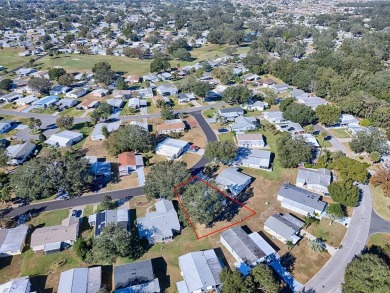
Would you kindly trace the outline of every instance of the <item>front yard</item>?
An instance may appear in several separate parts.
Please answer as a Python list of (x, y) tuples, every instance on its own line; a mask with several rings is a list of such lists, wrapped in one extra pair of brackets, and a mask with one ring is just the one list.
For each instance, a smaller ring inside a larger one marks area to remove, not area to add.
[(373, 206), (374, 210), (378, 213), (378, 215), (384, 218), (385, 219), (390, 221), (390, 197), (388, 197), (384, 196), (384, 194), (382, 190), (379, 186), (377, 187), (370, 185), (370, 189), (372, 194), (373, 202)]

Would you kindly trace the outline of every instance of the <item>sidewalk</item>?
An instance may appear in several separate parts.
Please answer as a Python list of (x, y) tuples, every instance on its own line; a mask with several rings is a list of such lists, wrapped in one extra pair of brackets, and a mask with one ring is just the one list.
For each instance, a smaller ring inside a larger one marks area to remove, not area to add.
[[(326, 249), (332, 257), (335, 253), (336, 253), (338, 249), (334, 247), (330, 246), (324, 242), (323, 242), (326, 248)], [(302, 230), (301, 233), (304, 237), (310, 240), (316, 240), (317, 238), (305, 230)]]

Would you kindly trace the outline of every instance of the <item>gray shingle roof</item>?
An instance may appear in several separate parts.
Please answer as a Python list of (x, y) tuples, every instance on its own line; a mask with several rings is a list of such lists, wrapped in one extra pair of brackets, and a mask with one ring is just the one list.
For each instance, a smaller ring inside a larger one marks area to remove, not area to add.
[(216, 177), (216, 182), (219, 184), (226, 186), (233, 185), (242, 185), (246, 183), (251, 177), (245, 174), (238, 172), (236, 169), (232, 168), (228, 168), (224, 170)]
[(316, 170), (303, 168), (299, 168), (296, 181), (301, 183), (304, 184), (313, 184), (320, 185), (326, 188), (330, 185), (331, 181), (331, 171), (327, 169), (323, 168)]
[(260, 249), (260, 248), (248, 235), (241, 227), (233, 227), (226, 231), (221, 234), (221, 238), (223, 238), (240, 258), (248, 265), (249, 265), (266, 256), (266, 253)]
[(305, 223), (289, 214), (282, 215), (278, 214), (274, 214), (271, 216), (265, 221), (264, 226), (265, 226), (272, 230), (286, 239), (290, 239), (295, 233), (301, 229), (304, 224)]
[(146, 260), (123, 265), (115, 266), (114, 269), (114, 288), (117, 289), (130, 287), (134, 285), (144, 284), (154, 280), (155, 279), (153, 271), (153, 266), (151, 260)]

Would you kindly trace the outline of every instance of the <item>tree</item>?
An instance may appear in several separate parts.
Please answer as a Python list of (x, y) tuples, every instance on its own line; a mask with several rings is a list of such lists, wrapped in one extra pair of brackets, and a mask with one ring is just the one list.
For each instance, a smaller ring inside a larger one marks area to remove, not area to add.
[(328, 188), (329, 192), (330, 195), (333, 200), (333, 201), (341, 203), (343, 205), (352, 207), (356, 207), (359, 201), (359, 197), (360, 193), (359, 188), (353, 184), (351, 180), (347, 181), (343, 180), (341, 181), (335, 181), (330, 184)]
[(204, 224), (208, 227), (213, 223), (221, 211), (222, 205), (222, 198), (217, 190), (199, 181), (195, 182), (187, 185), (181, 199), (192, 222), (195, 223)]
[(347, 266), (344, 275), (344, 282), (342, 285), (342, 291), (346, 293), (353, 293), (358, 292), (363, 293), (380, 292), (384, 293), (390, 291), (390, 264), (385, 258), (373, 253), (367, 253), (356, 256)]
[(318, 118), (319, 122), (320, 122), (325, 125), (330, 125), (328, 126), (334, 125), (338, 123), (340, 118), (341, 112), (340, 108), (336, 106), (332, 105), (320, 105), (316, 108), (315, 112)]
[(256, 266), (256, 267), (252, 269), (251, 275), (255, 284), (257, 288), (261, 290), (261, 292), (268, 293), (278, 293), (279, 291), (279, 285), (277, 281), (271, 268), (262, 263)]
[(116, 208), (117, 206), (116, 202), (112, 200), (112, 197), (108, 195), (105, 195), (100, 205), (101, 205), (102, 210), (112, 210)]
[(153, 136), (146, 130), (142, 127), (135, 125), (127, 125), (120, 128), (116, 131), (112, 132), (107, 138), (104, 144), (107, 149), (109, 153), (115, 156), (123, 152), (129, 151), (140, 152), (144, 153), (153, 150), (155, 146), (155, 140)]
[(285, 243), (289, 250), (290, 252), (294, 246), (294, 244), (291, 240), (287, 240), (289, 241), (285, 241), (287, 242)]
[(315, 130), (314, 125), (308, 125), (305, 127), (305, 131), (308, 133), (312, 134), (314, 131)]
[(368, 173), (366, 164), (344, 156), (340, 156), (333, 160), (333, 168), (338, 174), (340, 179), (347, 181), (349, 180), (358, 182), (363, 183), (367, 182), (368, 178)]
[(111, 65), (107, 62), (101, 62), (97, 63), (93, 66), (92, 71), (94, 74), (94, 79), (99, 83), (105, 84), (106, 85), (110, 85), (112, 82), (114, 77), (114, 73), (111, 68)]
[(368, 153), (377, 152), (381, 154), (389, 153), (390, 149), (387, 138), (385, 133), (378, 129), (371, 126), (368, 130), (359, 132), (351, 141), (349, 145), (350, 145), (352, 151), (356, 153), (360, 153), (364, 151)]
[(69, 130), (73, 127), (74, 119), (74, 117), (72, 116), (63, 116), (56, 119), (56, 125), (60, 128), (66, 129)]
[(113, 108), (111, 105), (106, 102), (102, 102), (97, 109), (94, 110), (91, 114), (91, 118), (94, 123), (95, 125), (101, 118), (106, 119), (112, 114)]
[(13, 81), (10, 79), (4, 79), (0, 81), (0, 89), (3, 90), (9, 91), (11, 88), (13, 84)]
[(190, 86), (192, 93), (199, 97), (205, 97), (208, 92), (212, 89), (211, 85), (207, 82), (199, 81), (194, 81)]
[(318, 225), (320, 221), (319, 219), (313, 216), (309, 215), (308, 215), (304, 217), (304, 221), (305, 225), (304, 225), (306, 228), (310, 226), (311, 224)]
[(340, 203), (333, 203), (327, 205), (326, 211), (328, 218), (331, 220), (329, 225), (331, 225), (334, 220), (336, 220), (341, 219), (345, 217), (345, 213), (343, 207)]
[[(179, 161), (163, 161), (157, 163), (153, 165), (150, 171), (146, 176), (145, 181), (144, 191), (146, 195), (149, 200), (160, 197), (165, 198), (172, 199), (177, 197), (173, 189), (186, 180), (190, 177), (190, 173), (187, 168), (187, 164), (183, 162)], [(183, 190), (179, 188), (177, 191), (180, 192)]]
[(224, 163), (226, 163), (230, 161), (236, 156), (237, 150), (236, 146), (235, 145), (232, 141), (218, 141), (214, 142), (211, 142), (207, 144), (204, 156), (208, 159), (211, 160), (216, 161), (220, 161)]
[(180, 48), (173, 52), (173, 56), (178, 59), (184, 61), (191, 61), (192, 59), (191, 53), (186, 50), (182, 48)]
[(78, 237), (73, 246), (73, 249), (77, 256), (81, 258), (83, 260), (85, 260), (86, 257), (88, 252), (92, 247), (92, 243), (91, 239), (85, 239), (81, 237), (79, 239)]
[(42, 121), (39, 119), (38, 119), (31, 117), (28, 121), (28, 125), (30, 129), (40, 128), (41, 124), (42, 126)]
[(58, 79), (58, 83), (61, 85), (67, 86), (71, 86), (74, 82), (74, 78), (72, 74), (63, 74), (65, 75), (61, 75)]
[(170, 120), (175, 118), (175, 115), (173, 109), (168, 105), (164, 103), (161, 108), (160, 112), (161, 114), (161, 118), (165, 120)]
[(221, 273), (220, 275), (220, 279), (223, 285), (222, 289), (222, 293), (250, 293), (254, 292), (254, 285), (251, 279), (252, 278), (243, 278), (243, 277), (240, 272), (236, 270), (232, 271), (227, 268), (224, 268)]
[(118, 78), (118, 79), (116, 83), (116, 89), (121, 90), (126, 90), (128, 88), (127, 84), (124, 79), (125, 78), (122, 77)]
[(153, 72), (159, 72), (168, 70), (171, 68), (171, 64), (166, 60), (161, 58), (156, 58), (151, 62), (150, 67), (150, 71)]
[(315, 252), (319, 253), (324, 251), (325, 250), (324, 248), (324, 244), (320, 239), (317, 239), (309, 241), (309, 247)]
[(294, 103), (290, 104), (283, 113), (283, 118), (284, 118), (293, 122), (298, 123), (303, 126), (305, 126), (314, 123), (316, 119), (315, 112), (308, 106), (303, 104), (299, 104), (294, 102)]
[(313, 152), (313, 147), (308, 143), (301, 137), (293, 137), (288, 133), (282, 133), (277, 139), (276, 144), (277, 150), (277, 154), (279, 158), (280, 165), (284, 168), (291, 168), (296, 167), (299, 163), (304, 162), (311, 162), (313, 155), (312, 150)]
[(379, 186), (381, 187), (383, 191), (385, 196), (390, 197), (390, 170), (379, 170), (373, 175), (371, 179), (371, 183), (375, 186)]
[(288, 107), (295, 102), (295, 98), (289, 97), (284, 99), (283, 99), (280, 103), (279, 107), (280, 111), (285, 112)]
[(374, 163), (378, 163), (381, 159), (381, 154), (379, 152), (375, 151), (374, 151), (370, 153), (370, 158)]
[(41, 94), (47, 94), (49, 91), (51, 87), (51, 84), (49, 80), (44, 78), (36, 77), (32, 77), (28, 82), (28, 86), (34, 91), (36, 91), (40, 93)]
[(238, 104), (244, 104), (248, 102), (248, 101), (252, 96), (252, 94), (248, 88), (244, 86), (240, 85), (236, 86), (234, 86), (226, 88), (223, 92), (222, 95), (223, 100), (226, 102)]
[(58, 81), (61, 76), (67, 73), (66, 72), (62, 67), (55, 68), (57, 67), (53, 67), (49, 69), (48, 73), (50, 80), (56, 80)]

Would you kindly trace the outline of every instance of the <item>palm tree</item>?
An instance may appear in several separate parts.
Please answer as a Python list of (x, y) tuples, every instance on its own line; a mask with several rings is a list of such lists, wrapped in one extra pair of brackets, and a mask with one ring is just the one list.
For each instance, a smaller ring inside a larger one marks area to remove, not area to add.
[(325, 249), (324, 250), (324, 245), (322, 241), (318, 239), (314, 239), (316, 240), (311, 240), (309, 243), (310, 248), (315, 252), (319, 253), (324, 251)]
[(311, 134), (315, 131), (313, 130), (315, 130), (313, 125), (308, 125), (305, 127), (305, 131)]
[(289, 239), (286, 243), (287, 248), (288, 246), (289, 251), (291, 251), (293, 249), (294, 245), (294, 243), (290, 240)]

